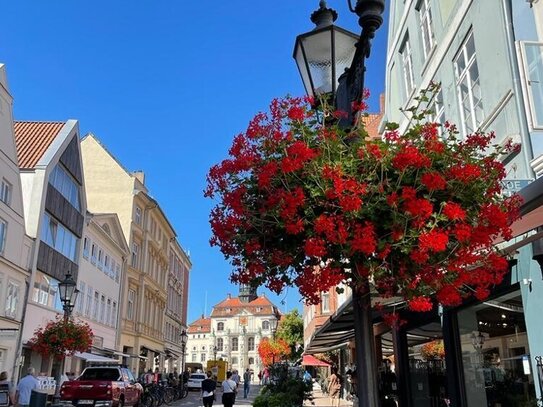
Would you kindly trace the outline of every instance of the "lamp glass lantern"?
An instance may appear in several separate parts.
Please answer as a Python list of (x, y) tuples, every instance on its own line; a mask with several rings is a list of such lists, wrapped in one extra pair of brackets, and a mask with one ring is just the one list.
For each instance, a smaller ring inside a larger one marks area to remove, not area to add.
[(331, 24), (300, 35), (296, 39), (293, 55), (297, 65), (307, 94), (312, 97), (323, 96), (327, 94), (335, 95), (337, 89), (339, 76), (351, 65), (356, 49), (355, 45), (359, 41), (359, 36), (340, 27)]
[(59, 293), (61, 301), (65, 307), (73, 308), (75, 304), (76, 298), (79, 291), (76, 287), (76, 283), (69, 272), (63, 281), (58, 284)]

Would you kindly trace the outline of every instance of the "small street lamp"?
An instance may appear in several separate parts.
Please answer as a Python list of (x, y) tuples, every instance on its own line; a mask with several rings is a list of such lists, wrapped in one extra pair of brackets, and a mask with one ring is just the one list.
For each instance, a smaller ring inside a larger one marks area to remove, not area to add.
[(337, 11), (327, 7), (325, 0), (321, 0), (318, 9), (311, 16), (311, 20), (316, 26), (312, 31), (299, 35), (296, 40), (293, 56), (296, 61), (305, 89), (309, 96), (317, 97), (322, 96), (329, 96), (334, 102), (336, 109), (346, 113), (346, 117), (340, 120), (340, 125), (346, 127), (352, 126), (354, 119), (352, 103), (361, 101), (364, 87), (365, 59), (370, 56), (371, 43), (376, 31), (381, 25), (383, 21), (382, 14), (385, 7), (385, 0), (357, 0), (354, 9), (350, 5), (350, 10), (359, 16), (358, 22), (362, 29), (361, 36), (357, 35), (333, 24), (337, 17)]
[[(75, 281), (72, 277), (71, 273), (67, 273), (65, 278), (62, 282), (58, 283), (58, 287), (60, 299), (63, 306), (64, 316), (64, 322), (68, 321), (74, 308), (79, 291), (76, 287), (77, 285)], [(65, 369), (65, 357), (63, 357), (60, 363), (59, 370), (57, 377), (55, 392), (53, 399), (52, 405), (60, 405), (60, 381)]]
[(212, 349), (213, 350), (214, 358), (213, 360), (216, 361), (217, 359), (217, 354), (218, 348), (215, 344)]
[(185, 371), (185, 358), (186, 346), (188, 339), (188, 335), (186, 331), (186, 330), (183, 329), (181, 332), (180, 337), (181, 335), (181, 345), (182, 355), (182, 359), (181, 368), (182, 366), (181, 372), (184, 373)]
[(277, 331), (278, 322), (277, 319), (272, 319), (270, 322), (270, 327), (272, 335), (272, 339), (275, 340), (275, 336)]
[[(371, 43), (376, 31), (383, 22), (382, 14), (385, 8), (385, 0), (357, 0), (353, 9), (349, 0), (349, 10), (358, 16), (358, 23), (362, 29), (359, 38), (354, 34), (333, 25), (337, 17), (337, 12), (327, 7), (325, 0), (320, 0), (319, 9), (311, 15), (311, 20), (316, 26), (312, 31), (299, 35), (295, 42), (294, 56), (308, 95), (316, 97), (324, 96), (334, 103), (335, 109), (344, 112), (345, 116), (339, 119), (339, 126), (346, 128), (353, 126), (355, 119), (353, 103), (362, 101), (364, 87), (365, 61), (370, 55)], [(358, 395), (359, 407), (372, 407), (380, 405), (376, 374), (376, 366), (370, 296), (361, 294), (355, 290), (352, 297), (355, 335)], [(366, 283), (369, 293), (369, 282)]]

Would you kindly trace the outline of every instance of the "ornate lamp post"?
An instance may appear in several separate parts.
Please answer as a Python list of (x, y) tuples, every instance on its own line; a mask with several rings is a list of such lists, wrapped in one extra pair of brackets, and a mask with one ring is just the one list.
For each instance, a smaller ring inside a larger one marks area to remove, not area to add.
[(185, 361), (186, 345), (188, 340), (188, 336), (187, 331), (183, 329), (180, 334), (182, 355), (181, 372), (184, 373), (185, 371)]
[(215, 345), (214, 344), (212, 351), (213, 349), (214, 359), (212, 360), (216, 361), (217, 359), (217, 355), (218, 347)]
[[(64, 316), (64, 322), (68, 321), (74, 308), (79, 291), (76, 287), (76, 282), (72, 277), (71, 273), (67, 273), (65, 279), (58, 284), (59, 295), (63, 306)], [(53, 399), (53, 405), (60, 405), (60, 381), (65, 368), (65, 358), (63, 357), (61, 361), (57, 377), (55, 393)]]
[[(350, 10), (357, 15), (362, 30), (359, 36), (333, 25), (337, 17), (337, 11), (326, 7), (326, 1), (320, 0), (319, 9), (311, 15), (311, 21), (317, 25), (312, 31), (299, 35), (295, 42), (294, 56), (308, 95), (329, 97), (333, 102), (336, 109), (346, 113), (345, 117), (340, 119), (340, 126), (347, 128), (353, 125), (355, 119), (353, 111), (353, 102), (361, 102), (364, 88), (365, 60), (370, 54), (372, 40), (383, 21), (382, 14), (385, 8), (385, 0), (357, 0), (353, 9), (349, 0)], [(375, 358), (371, 301), (369, 293), (369, 282), (365, 281), (365, 294), (353, 289), (353, 308), (359, 407), (377, 407), (379, 403)]]

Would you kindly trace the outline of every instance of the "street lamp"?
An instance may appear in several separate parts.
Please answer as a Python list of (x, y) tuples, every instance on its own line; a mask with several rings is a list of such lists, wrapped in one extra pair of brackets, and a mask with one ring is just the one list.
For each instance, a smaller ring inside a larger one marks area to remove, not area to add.
[(216, 361), (217, 359), (217, 355), (216, 357), (218, 349), (218, 348), (215, 344), (212, 349), (213, 350), (214, 358), (213, 360)]
[[(382, 14), (385, 8), (385, 0), (357, 0), (354, 9), (349, 1), (349, 9), (358, 16), (358, 23), (362, 29), (359, 37), (333, 25), (338, 13), (326, 6), (326, 1), (320, 0), (319, 9), (312, 14), (311, 19), (316, 25), (315, 29), (297, 37), (294, 52), (294, 56), (308, 95), (315, 97), (324, 96), (334, 102), (335, 109), (345, 113), (339, 120), (339, 127), (348, 128), (354, 124), (355, 119), (353, 103), (362, 101), (364, 86), (365, 60), (370, 54), (372, 40), (383, 21)], [(377, 385), (374, 341), (369, 282), (364, 281), (366, 295), (353, 289), (353, 309), (359, 407), (375, 407), (379, 405), (378, 387)], [(350, 60), (350, 67), (346, 68)]]
[(361, 101), (364, 87), (365, 59), (370, 56), (371, 43), (376, 31), (381, 25), (383, 21), (382, 14), (385, 7), (385, 0), (357, 0), (355, 7), (350, 10), (359, 16), (358, 22), (362, 29), (361, 36), (357, 35), (333, 24), (337, 17), (337, 11), (327, 7), (325, 0), (321, 0), (318, 9), (311, 16), (311, 20), (316, 26), (312, 31), (299, 35), (296, 40), (293, 56), (296, 61), (305, 89), (310, 97), (328, 96), (334, 101), (336, 109), (346, 113), (345, 117), (340, 119), (339, 124), (344, 127), (352, 126), (354, 119), (352, 103)]
[(181, 332), (180, 337), (181, 335), (181, 343), (182, 357), (181, 372), (184, 373), (185, 371), (185, 358), (186, 346), (188, 339), (188, 335), (186, 331), (186, 330), (183, 329)]
[[(77, 285), (75, 281), (72, 277), (71, 273), (67, 273), (65, 278), (62, 282), (58, 283), (58, 289), (61, 302), (63, 306), (64, 316), (64, 320), (66, 323), (69, 319), (73, 310), (79, 291), (76, 287)], [(60, 381), (65, 368), (65, 357), (63, 357), (60, 363), (55, 392), (52, 404), (55, 405), (60, 405)]]
[(270, 327), (272, 335), (272, 339), (276, 340), (275, 339), (275, 337), (277, 329), (278, 323), (277, 319), (272, 319), (270, 322)]

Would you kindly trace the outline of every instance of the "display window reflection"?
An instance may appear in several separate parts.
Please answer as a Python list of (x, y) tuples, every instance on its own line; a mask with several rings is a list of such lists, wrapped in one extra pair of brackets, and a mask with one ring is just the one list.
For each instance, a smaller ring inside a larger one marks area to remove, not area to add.
[(534, 376), (531, 370), (530, 356), (523, 305), (520, 291), (514, 292), (467, 308), (458, 312), (458, 319), (467, 405), (471, 407), (536, 406)]

